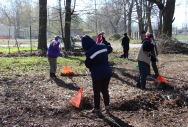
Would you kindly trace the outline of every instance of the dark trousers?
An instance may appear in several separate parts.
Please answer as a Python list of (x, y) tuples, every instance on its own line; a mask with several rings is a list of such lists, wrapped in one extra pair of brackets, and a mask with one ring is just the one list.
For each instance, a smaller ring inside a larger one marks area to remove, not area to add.
[[(152, 56), (151, 59), (151, 65), (155, 74), (155, 76), (158, 76), (159, 74), (157, 65), (157, 61), (156, 57)], [(151, 73), (151, 68), (149, 71), (150, 75)]]
[(128, 55), (129, 49), (125, 48), (123, 48), (123, 52), (124, 52), (123, 56), (124, 58), (128, 58)]
[(156, 62), (151, 62), (152, 67), (155, 74), (157, 77), (159, 75), (157, 66)]
[(99, 109), (100, 109), (100, 92), (102, 93), (104, 102), (104, 105), (107, 106), (109, 105), (109, 93), (108, 88), (110, 80), (110, 78), (104, 80), (100, 80), (92, 81), (93, 82), (92, 86), (93, 84), (94, 99), (94, 108)]
[(149, 75), (150, 66), (146, 63), (141, 61), (138, 61), (139, 69), (139, 74), (140, 72), (138, 80), (138, 85), (139, 85), (143, 88), (145, 88), (146, 84), (146, 80), (148, 75)]

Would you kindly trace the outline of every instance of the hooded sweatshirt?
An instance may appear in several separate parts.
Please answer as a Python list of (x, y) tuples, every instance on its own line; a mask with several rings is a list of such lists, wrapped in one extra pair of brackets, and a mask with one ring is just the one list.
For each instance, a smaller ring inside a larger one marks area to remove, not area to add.
[(112, 48), (108, 42), (107, 46), (106, 44), (96, 44), (96, 43), (92, 38), (87, 35), (85, 35), (82, 39), (82, 46), (85, 51), (86, 58), (85, 63), (86, 67), (90, 69), (92, 80), (101, 80), (109, 78), (112, 76), (112, 71), (108, 62), (108, 54), (112, 52)]
[(60, 42), (59, 42), (54, 39), (55, 40), (52, 40), (50, 44), (47, 52), (47, 56), (51, 58), (56, 58), (60, 55), (60, 51), (59, 46)]

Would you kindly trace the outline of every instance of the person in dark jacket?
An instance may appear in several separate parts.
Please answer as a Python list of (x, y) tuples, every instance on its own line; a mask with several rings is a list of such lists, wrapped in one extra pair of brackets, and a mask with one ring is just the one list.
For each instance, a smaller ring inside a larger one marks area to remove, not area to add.
[(154, 43), (153, 45), (150, 35), (149, 31), (148, 33), (147, 31), (145, 38), (143, 38), (141, 47), (138, 54), (137, 59), (139, 67), (139, 75), (137, 85), (137, 87), (142, 89), (143, 90), (147, 90), (146, 87), (146, 81), (147, 77), (149, 74), (150, 69), (151, 55), (151, 51), (152, 51), (154, 47)]
[(55, 37), (51, 42), (48, 48), (47, 53), (48, 60), (50, 67), (50, 77), (55, 78), (56, 78), (56, 74), (55, 76), (57, 65), (57, 58), (60, 54), (60, 50), (59, 46), (61, 42), (61, 37), (59, 36), (55, 36)]
[(123, 53), (122, 57), (123, 55), (123, 58), (127, 58), (128, 59), (129, 45), (130, 40), (127, 35), (127, 33), (124, 33), (124, 36), (122, 40)]
[(102, 44), (104, 44), (111, 47), (111, 44), (109, 42), (108, 43), (104, 37), (103, 38)]
[(102, 44), (96, 44), (96, 43), (90, 36), (86, 35), (82, 37), (82, 46), (85, 52), (86, 59), (85, 62), (86, 67), (89, 68), (89, 69), (91, 73), (92, 83), (94, 95), (94, 107), (92, 110), (93, 113), (101, 113), (100, 110), (100, 92), (102, 93), (104, 102), (105, 108), (108, 113), (109, 109), (109, 93), (108, 88), (110, 80), (112, 75), (112, 71), (108, 61), (108, 54), (112, 52), (113, 49), (112, 48), (110, 45), (110, 43)]
[(156, 78), (159, 76), (159, 73), (157, 65), (157, 58), (158, 52), (156, 43), (152, 33), (151, 32), (150, 36), (152, 40), (154, 43), (154, 47), (152, 51), (151, 52), (151, 63), (153, 70), (155, 74), (153, 77)]

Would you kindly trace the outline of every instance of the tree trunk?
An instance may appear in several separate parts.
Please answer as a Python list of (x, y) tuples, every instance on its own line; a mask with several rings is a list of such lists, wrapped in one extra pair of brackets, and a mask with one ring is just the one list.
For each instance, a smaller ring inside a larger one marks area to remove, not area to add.
[(66, 8), (65, 21), (65, 48), (66, 52), (68, 49), (69, 51), (71, 47), (70, 36), (71, 21), (71, 0), (66, 0), (66, 5), (65, 10)]
[(117, 28), (116, 25), (117, 26), (115, 22), (115, 26), (112, 21), (110, 19), (110, 23), (112, 27), (112, 32), (116, 34), (117, 34)]
[(163, 20), (162, 15), (162, 11), (160, 11), (159, 14), (159, 18), (158, 29), (158, 33), (156, 33), (160, 35), (162, 32), (162, 18)]
[(129, 5), (128, 19), (128, 31), (127, 31), (129, 36), (131, 36), (132, 29), (131, 28), (132, 20), (131, 15), (132, 17), (132, 12), (133, 8), (134, 0), (132, 0), (132, 1)]
[(163, 20), (163, 33), (169, 36), (170, 38), (172, 35), (172, 24), (174, 20), (173, 18), (174, 14), (175, 6), (175, 0), (167, 0), (166, 5), (165, 9), (164, 7)]
[(172, 24), (174, 20), (173, 15), (174, 17), (175, 4), (176, 0), (166, 0), (166, 6), (164, 6), (164, 2), (163, 4), (162, 0), (146, 0), (152, 2), (156, 4), (157, 4), (158, 8), (162, 11), (163, 21), (163, 26), (162, 33), (168, 35), (170, 38), (172, 35)]
[(147, 27), (149, 28), (147, 28), (150, 33), (153, 33), (153, 30), (151, 20), (151, 12), (153, 5), (152, 3), (148, 3), (147, 7), (146, 8), (146, 13), (147, 23)]
[(16, 33), (15, 37), (17, 38), (21, 38), (20, 31), (20, 16), (18, 6), (19, 6), (17, 2), (16, 5), (17, 3), (16, 14)]
[(43, 51), (47, 51), (47, 38), (46, 34), (47, 28), (47, 0), (39, 0), (39, 29), (38, 44), (38, 49), (41, 49)]
[(124, 22), (124, 32), (127, 32), (127, 12), (126, 5), (127, 3), (123, 0), (123, 4), (124, 14), (124, 20), (123, 18)]
[(136, 3), (136, 7), (138, 19), (139, 31), (140, 34), (141, 32), (141, 31), (145, 30), (146, 31), (144, 26), (145, 26), (144, 22), (145, 18), (145, 11), (143, 9), (143, 0), (135, 0)]
[(62, 8), (61, 4), (61, 0), (59, 0), (59, 14), (60, 18), (61, 32), (63, 42), (65, 42), (64, 37), (64, 31), (62, 17), (62, 9), (60, 8)]

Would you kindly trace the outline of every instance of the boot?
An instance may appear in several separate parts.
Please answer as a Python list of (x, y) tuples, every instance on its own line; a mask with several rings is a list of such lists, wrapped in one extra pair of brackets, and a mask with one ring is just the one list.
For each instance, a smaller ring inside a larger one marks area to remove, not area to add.
[(103, 118), (104, 117), (101, 111), (100, 110), (100, 109), (93, 108), (90, 112), (94, 114), (100, 118)]
[(55, 73), (54, 72), (53, 75), (55, 79), (56, 77)]
[(50, 73), (50, 77), (53, 77), (53, 73)]
[(110, 114), (109, 107), (110, 106), (105, 106), (105, 112), (106, 114)]
[(50, 77), (55, 78), (56, 78), (56, 77), (55, 73), (50, 73)]

